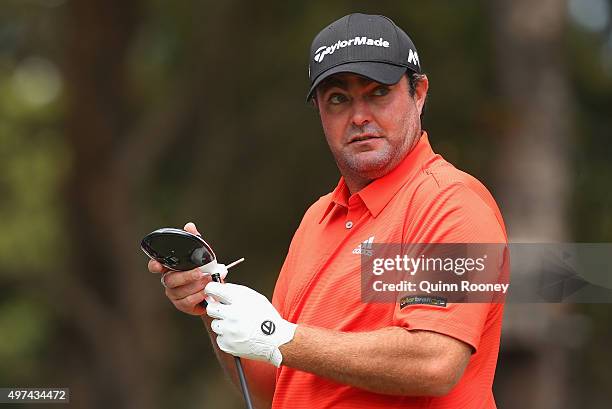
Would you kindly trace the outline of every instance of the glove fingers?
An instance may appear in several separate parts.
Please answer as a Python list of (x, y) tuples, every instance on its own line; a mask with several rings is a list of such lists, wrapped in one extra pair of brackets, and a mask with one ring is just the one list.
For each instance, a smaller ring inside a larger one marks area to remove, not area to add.
[(230, 351), (227, 345), (226, 345), (224, 337), (220, 335), (220, 336), (217, 337), (216, 341), (218, 346), (223, 352), (230, 353)]
[(211, 322), (211, 328), (217, 335), (222, 336), (225, 331), (225, 326), (226, 326), (224, 321), (219, 319), (216, 319)]
[(225, 304), (232, 304), (232, 301), (236, 299), (236, 295), (237, 291), (233, 288), (237, 286), (236, 285), (229, 283), (209, 282), (204, 289), (205, 293), (209, 295), (214, 297), (222, 303)]
[(227, 319), (230, 314), (229, 308), (230, 309), (229, 305), (226, 305), (216, 301), (212, 301), (214, 302), (209, 302), (207, 307), (206, 312), (209, 317), (224, 320), (222, 319)]

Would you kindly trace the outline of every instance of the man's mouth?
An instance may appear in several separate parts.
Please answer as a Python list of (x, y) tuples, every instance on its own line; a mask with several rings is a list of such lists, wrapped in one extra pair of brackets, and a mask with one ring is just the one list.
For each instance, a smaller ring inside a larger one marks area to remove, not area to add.
[(382, 138), (382, 136), (371, 134), (360, 134), (362, 135), (357, 135), (352, 137), (349, 141), (349, 144), (360, 142), (372, 139), (377, 139)]

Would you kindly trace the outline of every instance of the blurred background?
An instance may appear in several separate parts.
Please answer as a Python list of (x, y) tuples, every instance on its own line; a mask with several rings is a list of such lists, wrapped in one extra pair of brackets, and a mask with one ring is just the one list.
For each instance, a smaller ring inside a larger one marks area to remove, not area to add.
[[(0, 11), (0, 386), (71, 387), (72, 408), (242, 408), (242, 398), (223, 377), (200, 319), (177, 312), (164, 296), (158, 277), (148, 273), (138, 242), (146, 233), (163, 226), (180, 227), (193, 220), (224, 262), (245, 256), (247, 261), (232, 271), (231, 281), (246, 284), (270, 296), (293, 233), (309, 204), (334, 188), (339, 175), (324, 139), (316, 111), (306, 103), (308, 50), (313, 36), (326, 25), (345, 14), (358, 11), (388, 15), (413, 38), (431, 85), (423, 123), (436, 153), (482, 180), (499, 202), (512, 242), (612, 242), (612, 205), (612, 29), (610, 0), (382, 1), (322, 1), (2, 0)], [(508, 305), (494, 392), (500, 408), (610, 408), (612, 400), (612, 305), (557, 305)]]

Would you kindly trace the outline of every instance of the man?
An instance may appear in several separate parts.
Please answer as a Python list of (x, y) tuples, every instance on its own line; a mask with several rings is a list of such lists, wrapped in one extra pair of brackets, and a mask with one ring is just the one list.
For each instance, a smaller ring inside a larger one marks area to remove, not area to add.
[[(428, 79), (422, 73), (417, 52), (410, 38), (387, 17), (353, 13), (334, 22), (319, 33), (311, 45), (309, 71), (311, 85), (308, 97), (317, 108), (326, 138), (342, 176), (336, 189), (309, 207), (293, 239), (274, 291), (272, 303), (249, 287), (214, 283), (197, 270), (187, 273), (166, 272), (156, 261), (149, 262), (150, 272), (162, 273), (167, 296), (180, 311), (196, 315), (208, 314), (204, 319), (217, 349), (218, 358), (236, 382), (230, 354), (245, 357), (245, 369), (257, 406), (279, 408), (496, 408), (491, 389), (497, 360), (503, 305), (495, 304), (366, 303), (360, 298), (360, 243), (506, 243), (504, 223), (492, 197), (480, 182), (455, 168), (431, 150), (426, 132), (422, 130), (420, 120), (428, 89)], [(215, 297), (205, 310), (197, 305), (207, 296)], [(197, 234), (196, 226), (189, 222), (184, 229)]]

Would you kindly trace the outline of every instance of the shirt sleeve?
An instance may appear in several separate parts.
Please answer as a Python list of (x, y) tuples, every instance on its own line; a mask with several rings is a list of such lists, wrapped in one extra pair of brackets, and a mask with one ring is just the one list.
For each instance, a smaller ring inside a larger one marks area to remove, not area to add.
[[(500, 223), (501, 217), (494, 202), (488, 203), (484, 198), (462, 183), (455, 183), (444, 187), (437, 186), (436, 191), (429, 193), (427, 204), (417, 213), (416, 222), (406, 231), (403, 239), (405, 243), (504, 243), (501, 247), (505, 247), (506, 240), (504, 227)], [(436, 294), (423, 294), (423, 298), (404, 303), (398, 301), (395, 307), (393, 320), (395, 325), (411, 330), (427, 330), (453, 337), (471, 346), (474, 351), (478, 350), (481, 337), (492, 311), (500, 305), (483, 302), (475, 303), (441, 302), (436, 298)], [(503, 251), (495, 256), (500, 258), (492, 264), (502, 267), (507, 253)], [(418, 272), (425, 280), (427, 272)]]

